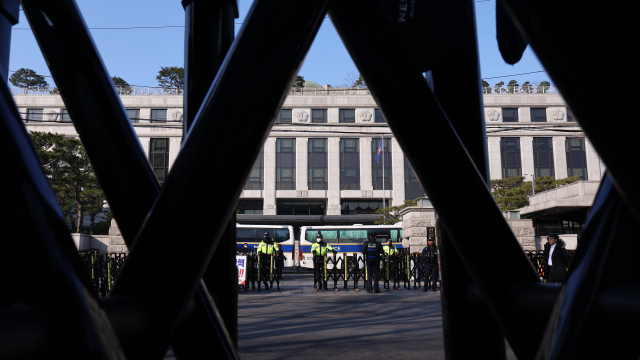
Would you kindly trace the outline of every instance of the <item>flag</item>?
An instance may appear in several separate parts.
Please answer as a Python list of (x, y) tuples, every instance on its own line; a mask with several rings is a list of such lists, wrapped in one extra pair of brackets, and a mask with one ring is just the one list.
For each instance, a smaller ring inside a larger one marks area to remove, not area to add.
[(375, 159), (377, 164), (378, 162), (379, 164), (380, 160), (381, 152), (383, 152), (383, 138), (381, 138), (380, 143), (377, 149), (377, 154)]

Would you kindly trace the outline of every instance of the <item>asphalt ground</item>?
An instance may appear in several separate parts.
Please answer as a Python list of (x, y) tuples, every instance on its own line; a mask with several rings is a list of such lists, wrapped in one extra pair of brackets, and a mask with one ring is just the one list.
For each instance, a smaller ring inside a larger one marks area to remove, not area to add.
[[(313, 273), (305, 269), (300, 274), (293, 270), (285, 270), (279, 291), (275, 290), (248, 292), (240, 292), (238, 304), (239, 330), (239, 353), (242, 359), (285, 359), (298, 358), (307, 360), (343, 357), (351, 360), (362, 359), (444, 359), (444, 351), (440, 297), (440, 292), (422, 292), (416, 289), (386, 290), (381, 288), (381, 293), (375, 294), (368, 293), (361, 288), (358, 293), (351, 288), (347, 291), (343, 290), (341, 282), (337, 293), (329, 283), (329, 291), (313, 291)], [(507, 359), (515, 359), (514, 355), (507, 343)]]

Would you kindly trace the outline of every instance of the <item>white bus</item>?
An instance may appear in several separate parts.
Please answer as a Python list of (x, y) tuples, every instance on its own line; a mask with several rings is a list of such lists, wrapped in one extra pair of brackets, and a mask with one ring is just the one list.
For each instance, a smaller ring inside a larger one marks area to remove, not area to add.
[(372, 233), (376, 235), (378, 240), (384, 243), (390, 238), (398, 249), (402, 249), (402, 223), (400, 222), (393, 225), (360, 225), (360, 224), (340, 226), (305, 226), (301, 227), (300, 236), (300, 246), (301, 256), (300, 267), (313, 269), (313, 255), (311, 252), (311, 244), (315, 243), (318, 232), (322, 234), (324, 241), (333, 247), (338, 252), (337, 257), (342, 257), (344, 253), (351, 255), (355, 252), (360, 261), (360, 266), (363, 266), (361, 250), (362, 250), (362, 243), (368, 239), (368, 235)]
[(294, 253), (295, 243), (294, 234), (292, 226), (281, 225), (252, 225), (236, 224), (236, 230), (237, 246), (238, 250), (243, 247), (244, 243), (247, 243), (249, 248), (253, 249), (257, 248), (259, 244), (262, 240), (265, 232), (269, 233), (270, 237), (282, 248), (284, 254), (287, 258), (284, 263), (284, 267), (293, 267), (295, 264)]

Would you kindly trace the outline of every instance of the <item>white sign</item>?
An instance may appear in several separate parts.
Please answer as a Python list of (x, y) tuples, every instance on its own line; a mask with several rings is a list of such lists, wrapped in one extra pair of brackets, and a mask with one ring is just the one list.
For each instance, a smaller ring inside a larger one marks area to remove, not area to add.
[(238, 256), (237, 254), (236, 259), (236, 263), (238, 270), (238, 284), (241, 285), (245, 285), (246, 273), (246, 256)]

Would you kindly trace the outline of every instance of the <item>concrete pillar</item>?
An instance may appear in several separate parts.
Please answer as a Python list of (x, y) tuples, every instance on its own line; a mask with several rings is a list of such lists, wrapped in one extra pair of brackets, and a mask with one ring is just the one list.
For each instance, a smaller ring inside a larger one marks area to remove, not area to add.
[(361, 190), (366, 191), (373, 191), (372, 180), (372, 169), (371, 165), (372, 161), (371, 146), (372, 138), (364, 137), (360, 139), (360, 186)]
[(139, 137), (139, 141), (143, 151), (144, 152), (147, 159), (149, 159), (149, 154), (150, 138), (148, 137)]
[(169, 169), (171, 169), (177, 157), (180, 150), (181, 137), (171, 137), (173, 138), (169, 138)]
[(519, 122), (531, 122), (531, 116), (530, 107), (519, 107), (518, 110)]
[[(527, 137), (520, 137), (521, 155), (522, 172), (523, 176), (525, 173), (534, 174), (533, 144), (533, 137), (525, 136)], [(531, 181), (531, 176), (525, 176), (525, 181)]]
[(264, 186), (264, 207), (263, 209), (264, 215), (276, 215), (276, 198), (275, 169), (276, 165), (275, 148), (276, 138), (268, 137), (264, 145)]
[(399, 144), (395, 138), (391, 138), (392, 160), (392, 167), (391, 171), (392, 175), (392, 184), (393, 185), (391, 206), (399, 206), (404, 204), (405, 197), (404, 178), (404, 154)]
[(604, 165), (600, 159), (595, 149), (589, 140), (585, 138), (585, 146), (587, 165), (587, 172), (588, 176), (587, 180), (601, 180), (602, 176), (604, 173)]
[(487, 139), (488, 147), (489, 164), (490, 174), (490, 179), (502, 179), (502, 172), (500, 144), (501, 138), (492, 136)]
[(339, 138), (335, 137), (329, 137), (327, 143), (328, 141), (328, 175), (327, 208), (326, 215), (340, 215), (341, 211), (340, 200), (340, 179), (339, 146)]
[(566, 136), (554, 136), (553, 141), (554, 161), (555, 175), (556, 179), (563, 179), (567, 177), (567, 172), (566, 149)]
[(304, 137), (305, 138), (296, 138), (296, 190), (304, 191), (308, 191), (308, 180), (307, 176), (308, 168), (308, 138)]

